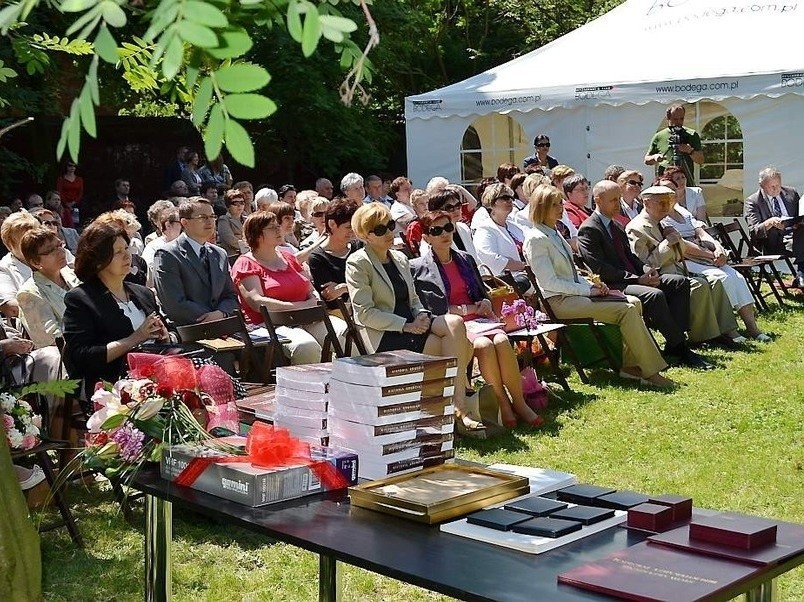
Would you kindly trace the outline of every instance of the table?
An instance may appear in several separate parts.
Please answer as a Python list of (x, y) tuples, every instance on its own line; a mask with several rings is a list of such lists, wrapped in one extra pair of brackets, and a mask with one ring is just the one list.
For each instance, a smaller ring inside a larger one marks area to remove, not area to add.
[[(351, 506), (345, 491), (310, 496), (257, 508), (251, 508), (162, 480), (157, 469), (146, 469), (138, 475), (132, 485), (146, 494), (146, 601), (168, 601), (171, 595), (170, 546), (173, 504), (308, 550), (319, 555), (319, 601), (340, 600), (339, 563), (343, 562), (463, 600), (480, 601), (518, 601), (525, 600), (559, 602), (601, 601), (603, 597), (556, 582), (557, 574), (643, 541), (648, 535), (620, 528), (613, 528), (541, 555), (530, 555), (442, 533), (437, 528)], [(804, 563), (804, 553), (775, 566), (757, 570), (752, 579), (730, 589), (717, 599), (725, 601), (745, 593), (747, 602), (770, 602), (776, 598), (775, 577)]]

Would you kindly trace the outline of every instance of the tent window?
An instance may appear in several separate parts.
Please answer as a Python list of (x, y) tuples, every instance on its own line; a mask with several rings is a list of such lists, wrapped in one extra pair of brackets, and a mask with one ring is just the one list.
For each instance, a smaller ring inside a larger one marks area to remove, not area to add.
[(476, 130), (473, 126), (469, 126), (465, 132), (462, 140), (461, 149), (461, 177), (462, 181), (467, 182), (479, 181), (483, 177), (482, 168), (482, 152), (480, 138)]
[(728, 170), (736, 169), (743, 170), (743, 136), (739, 121), (731, 114), (717, 117), (708, 122), (701, 131), (702, 145), (706, 163), (700, 167), (700, 183), (716, 183)]

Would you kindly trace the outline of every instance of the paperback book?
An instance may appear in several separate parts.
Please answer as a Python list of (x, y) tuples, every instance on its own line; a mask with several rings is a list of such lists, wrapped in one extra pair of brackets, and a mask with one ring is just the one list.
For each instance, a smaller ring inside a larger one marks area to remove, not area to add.
[(330, 401), (334, 406), (340, 406), (344, 403), (373, 406), (386, 406), (417, 401), (433, 397), (451, 397), (454, 392), (454, 378), (449, 378), (421, 381), (412, 383), (383, 386), (375, 386), (347, 383), (336, 380), (332, 380), (329, 385)]
[(363, 356), (337, 359), (333, 362), (332, 379), (347, 383), (380, 386), (385, 386), (411, 383), (455, 377), (457, 373), (457, 358), (426, 355), (407, 350), (397, 350)]

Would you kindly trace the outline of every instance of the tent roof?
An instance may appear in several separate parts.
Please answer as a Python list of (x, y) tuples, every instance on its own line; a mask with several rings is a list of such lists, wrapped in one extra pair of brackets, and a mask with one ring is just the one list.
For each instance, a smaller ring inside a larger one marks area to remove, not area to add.
[(804, 29), (804, 7), (794, 2), (776, 4), (742, 0), (628, 0), (601, 17), (538, 49), (466, 80), (431, 92), (406, 98), (406, 118), (420, 118), (475, 115), (577, 106), (581, 104), (611, 104), (661, 102), (764, 95), (777, 96), (787, 93), (804, 94), (804, 64), (799, 37)]

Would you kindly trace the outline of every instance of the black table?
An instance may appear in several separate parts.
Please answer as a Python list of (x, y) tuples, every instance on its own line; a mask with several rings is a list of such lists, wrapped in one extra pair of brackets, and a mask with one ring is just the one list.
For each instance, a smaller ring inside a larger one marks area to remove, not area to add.
[[(584, 563), (592, 561), (644, 540), (646, 535), (620, 528), (612, 528), (544, 554), (531, 555), (440, 532), (437, 526), (428, 526), (350, 505), (345, 491), (306, 497), (258, 508), (251, 508), (163, 480), (156, 469), (147, 469), (138, 474), (133, 485), (146, 494), (146, 600), (169, 600), (171, 587), (170, 564), (170, 543), (172, 527), (172, 503), (320, 555), (319, 599), (325, 601), (340, 600), (338, 562), (343, 562), (463, 600), (538, 601), (567, 601), (600, 600), (604, 597), (557, 583), (557, 574)], [(743, 593), (749, 602), (769, 602), (775, 598), (774, 578), (804, 563), (804, 553), (776, 566), (758, 570), (754, 578), (729, 590), (715, 600), (729, 600)]]

